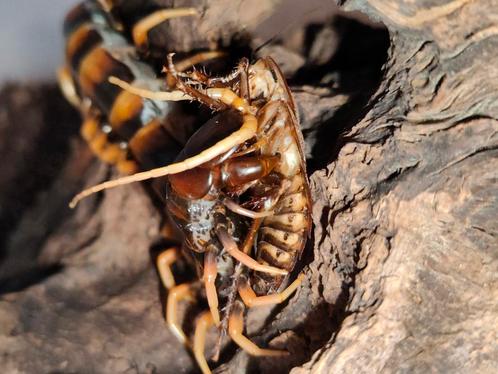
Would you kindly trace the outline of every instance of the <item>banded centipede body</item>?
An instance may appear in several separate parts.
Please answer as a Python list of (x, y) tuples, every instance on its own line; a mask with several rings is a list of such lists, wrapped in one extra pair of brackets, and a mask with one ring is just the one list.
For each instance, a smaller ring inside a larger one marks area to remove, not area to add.
[[(251, 355), (284, 356), (286, 351), (260, 348), (244, 336), (244, 308), (281, 303), (299, 287), (301, 275), (288, 285), (288, 279), (305, 246), (311, 227), (311, 203), (298, 116), (293, 97), (277, 64), (268, 56), (252, 63), (242, 58), (232, 73), (217, 76), (190, 69), (193, 65), (224, 57), (219, 51), (202, 51), (175, 63), (172, 54), (168, 54), (163, 78), (139, 56), (146, 49), (148, 30), (171, 18), (196, 14), (194, 8), (160, 9), (144, 16), (128, 27), (117, 17), (111, 1), (85, 1), (68, 14), (64, 27), (66, 39), (66, 66), (60, 70), (60, 84), (66, 96), (81, 112), (84, 119), (82, 135), (99, 158), (113, 165), (128, 176), (92, 187), (77, 196), (72, 204), (93, 193), (127, 183), (166, 176), (166, 185), (158, 188), (158, 193), (165, 199), (168, 213), (182, 234), (182, 245), (168, 248), (158, 257), (157, 264), (162, 283), (168, 290), (166, 322), (180, 341), (191, 347), (199, 367), (206, 373), (210, 371), (204, 352), (206, 330), (214, 326)], [(178, 304), (195, 296), (206, 298), (209, 309), (198, 318), (192, 344), (177, 317)], [(192, 283), (176, 284), (171, 265), (183, 257), (196, 268), (197, 278)]]

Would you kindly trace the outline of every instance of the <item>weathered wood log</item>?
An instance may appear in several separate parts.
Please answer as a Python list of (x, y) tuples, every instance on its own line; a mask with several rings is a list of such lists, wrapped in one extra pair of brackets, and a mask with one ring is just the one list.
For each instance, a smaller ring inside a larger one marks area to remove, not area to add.
[[(286, 306), (249, 313), (248, 334), (257, 342), (290, 350), (291, 356), (280, 359), (253, 358), (229, 348), (222, 356), (219, 372), (325, 373), (332, 372), (495, 372), (498, 368), (498, 193), (497, 56), (498, 12), (496, 2), (355, 0), (345, 4), (345, 9), (361, 11), (388, 27), (390, 44), (387, 56), (383, 30), (349, 24), (344, 18), (303, 30), (303, 38), (283, 38), (283, 47), (268, 47), (280, 61), (287, 62), (301, 116), (312, 176), (314, 232), (302, 265), (307, 280)], [(0, 185), (2, 207), (18, 206), (20, 217), (4, 231), (3, 250), (4, 258), (0, 268), (3, 295), (0, 301), (0, 365), (5, 372), (146, 372), (171, 373), (196, 371), (192, 358), (164, 326), (163, 296), (153, 264), (162, 216), (141, 185), (127, 186), (86, 201), (73, 213), (65, 207), (71, 195), (82, 187), (110, 177), (107, 168), (92, 160), (83, 143), (73, 138), (72, 146), (44, 185), (23, 185), (23, 192), (34, 197), (13, 206), (13, 183), (30, 179), (31, 168), (15, 168)], [(17, 107), (11, 102), (12, 90), (4, 90), (0, 107), (11, 116), (0, 116), (2, 133), (7, 127), (16, 141), (25, 133), (35, 140), (40, 126), (47, 137), (63, 126), (77, 126), (77, 121), (55, 95), (43, 100), (43, 91), (22, 90), (24, 98)], [(219, 0), (207, 2), (204, 24), (216, 35), (216, 10), (237, 20), (237, 5)], [(329, 40), (341, 21), (356, 31), (349, 44), (338, 47), (338, 41), (349, 39), (344, 24), (339, 39)], [(341, 66), (341, 49), (362, 54), (363, 64), (353, 65), (348, 57)], [(183, 32), (180, 20), (174, 36), (179, 46), (193, 42)], [(58, 152), (51, 147), (36, 152), (27, 147), (25, 153), (45, 158)], [(2, 145), (0, 151), (5, 161), (16, 160), (19, 154)], [(258, 22), (248, 14), (243, 14), (250, 29)], [(10, 212), (2, 208), (0, 222), (8, 222)], [(236, 22), (223, 32), (236, 32)], [(48, 109), (39, 103), (59, 103)], [(379, 84), (379, 65), (385, 62)]]
[(311, 360), (292, 373), (385, 372), (495, 372), (498, 368), (498, 239), (498, 171), (498, 108), (497, 101), (498, 15), (495, 1), (359, 1), (346, 2), (346, 8), (360, 10), (385, 24), (389, 30), (391, 45), (381, 84), (369, 103), (368, 113), (346, 134), (347, 140), (336, 160), (312, 176), (315, 195), (315, 259), (310, 265), (312, 299), (335, 305), (340, 324), (327, 344), (315, 354)]

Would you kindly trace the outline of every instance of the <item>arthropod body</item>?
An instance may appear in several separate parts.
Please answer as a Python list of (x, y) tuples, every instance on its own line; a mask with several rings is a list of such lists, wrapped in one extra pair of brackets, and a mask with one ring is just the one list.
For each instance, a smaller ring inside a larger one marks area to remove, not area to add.
[[(154, 68), (142, 60), (137, 48), (147, 43), (147, 33), (143, 25), (149, 23), (149, 28), (160, 25), (161, 18), (150, 24), (146, 15), (134, 23), (130, 29), (136, 34), (136, 40), (129, 40), (122, 34), (125, 29), (98, 1), (86, 1), (75, 7), (67, 16), (64, 25), (64, 32), (66, 39), (66, 65), (58, 71), (60, 84), (68, 100), (79, 108), (85, 118), (80, 132), (94, 152), (104, 161), (117, 166), (121, 172), (130, 173), (172, 162), (194, 130), (203, 123), (204, 118), (195, 107), (184, 103), (147, 100), (128, 92), (109, 82), (109, 77), (113, 76), (129, 83), (139, 83), (142, 87), (153, 90), (158, 90), (164, 87), (165, 81), (159, 79)], [(182, 65), (187, 66), (219, 57), (221, 53), (206, 51), (184, 61)], [(183, 8), (179, 15), (188, 15), (192, 13), (191, 8)]]
[[(168, 55), (167, 73), (169, 85), (159, 84), (152, 72), (150, 78), (162, 87), (137, 85), (137, 74), (125, 75), (118, 69), (104, 68), (104, 60), (91, 56), (110, 51), (104, 43), (104, 52), (80, 53), (99, 74), (88, 74), (82, 63), (73, 63), (73, 54), (68, 52), (68, 63), (75, 93), (70, 95), (87, 116), (89, 111), (81, 102), (90, 100), (103, 122), (110, 122), (111, 131), (119, 133), (113, 112), (118, 109), (125, 111), (126, 106), (118, 100), (123, 96), (140, 107), (141, 128), (128, 135), (130, 148), (135, 137), (151, 125), (143, 121), (146, 105), (153, 105), (155, 110), (149, 119), (162, 129), (173, 107), (185, 101), (196, 101), (204, 108), (214, 112), (196, 131), (188, 130), (188, 140), (176, 141), (176, 148), (168, 147), (168, 142), (157, 141), (162, 146), (140, 152), (128, 152), (115, 163), (131, 161), (140, 166), (140, 155), (164, 151), (168, 156), (164, 166), (107, 182), (84, 191), (75, 198), (73, 205), (89, 194), (127, 183), (165, 176), (168, 184), (160, 193), (165, 197), (168, 213), (183, 234), (183, 245), (165, 250), (158, 258), (157, 264), (163, 284), (169, 289), (166, 320), (171, 329), (183, 343), (190, 342), (177, 317), (177, 303), (189, 299), (203, 289), (209, 308), (197, 321), (192, 347), (197, 361), (203, 372), (210, 372), (204, 353), (204, 342), (207, 329), (214, 324), (224, 336), (226, 332), (241, 348), (254, 355), (283, 355), (285, 351), (259, 348), (243, 335), (243, 308), (279, 303), (284, 300), (299, 286), (302, 275), (286, 287), (288, 278), (304, 249), (311, 225), (311, 203), (303, 153), (303, 142), (294, 100), (282, 74), (271, 57), (263, 58), (251, 64), (244, 58), (232, 73), (224, 76), (210, 76), (198, 71), (185, 72), (172, 62), (172, 54)], [(198, 280), (190, 284), (176, 285), (171, 266), (182, 255), (192, 259), (197, 268)], [(71, 50), (72, 40), (76, 32), (70, 32), (67, 50)], [(142, 62), (134, 61), (132, 65), (136, 68)], [(153, 159), (166, 159), (160, 155), (154, 155)], [(113, 100), (104, 100), (113, 92)], [(182, 150), (178, 152), (178, 144), (184, 144)], [(97, 152), (105, 160), (105, 152)], [(130, 173), (131, 168), (120, 167)], [(172, 160), (171, 152), (178, 153)], [(197, 121), (206, 119), (196, 116)]]

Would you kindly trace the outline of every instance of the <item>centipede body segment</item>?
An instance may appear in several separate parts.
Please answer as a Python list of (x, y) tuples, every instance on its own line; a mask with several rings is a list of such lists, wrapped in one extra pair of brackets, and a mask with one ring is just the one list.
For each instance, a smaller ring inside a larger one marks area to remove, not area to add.
[[(163, 76), (142, 60), (140, 54), (146, 49), (149, 29), (174, 17), (194, 16), (199, 13), (193, 8), (163, 9), (144, 15), (129, 26), (118, 18), (112, 1), (85, 1), (68, 14), (64, 27), (66, 39), (66, 64), (59, 74), (62, 89), (72, 104), (79, 108), (83, 117), (82, 135), (99, 158), (130, 176), (96, 186), (78, 196), (74, 203), (94, 192), (135, 181), (165, 176), (166, 184), (157, 191), (166, 202), (167, 212), (183, 235), (182, 244), (167, 249), (156, 259), (161, 282), (168, 290), (166, 305), (166, 323), (181, 342), (191, 347), (200, 368), (204, 373), (211, 372), (204, 354), (206, 332), (211, 328), (217, 328), (221, 336), (227, 335), (249, 354), (257, 356), (282, 356), (287, 351), (260, 348), (244, 335), (244, 308), (275, 304), (285, 301), (298, 287), (304, 276), (299, 276), (286, 287), (287, 281), (302, 253), (311, 229), (311, 202), (303, 153), (303, 142), (295, 103), (283, 76), (275, 62), (269, 56), (252, 63), (244, 58), (229, 75), (211, 75), (198, 70), (190, 70), (192, 66), (224, 55), (216, 51), (204, 51), (182, 61), (173, 62), (172, 54), (165, 53), (168, 57)], [(182, 329), (177, 311), (179, 303), (192, 301), (201, 296), (207, 301), (208, 309), (197, 319), (193, 341)], [(198, 278), (191, 283), (177, 284), (171, 267), (182, 257), (194, 266)]]

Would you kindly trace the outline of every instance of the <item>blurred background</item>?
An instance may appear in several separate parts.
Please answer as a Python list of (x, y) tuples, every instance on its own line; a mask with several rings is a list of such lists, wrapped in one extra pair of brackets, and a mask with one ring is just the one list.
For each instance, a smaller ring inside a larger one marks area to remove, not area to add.
[(1, 27), (0, 42), (1, 61), (0, 66), (0, 82), (21, 81), (25, 82), (34, 80), (41, 81), (55, 80), (55, 74), (54, 69), (62, 62), (63, 54), (62, 22), (67, 11), (79, 1), (77, 0), (4, 0), (0, 2), (0, 23)]
[[(82, 0), (1, 0), (0, 5), (0, 23), (1, 27), (0, 40), (0, 51), (2, 57), (0, 67), (0, 83), (10, 82), (55, 81), (55, 70), (63, 60), (63, 49), (62, 24), (65, 14), (76, 4)], [(271, 22), (264, 23), (258, 32), (263, 40), (274, 36), (275, 22), (287, 26), (291, 29), (305, 23), (308, 20), (322, 21), (331, 15), (336, 8), (332, 1), (316, 0), (283, 0), (277, 14), (273, 16)], [(289, 27), (289, 19), (292, 23)]]

